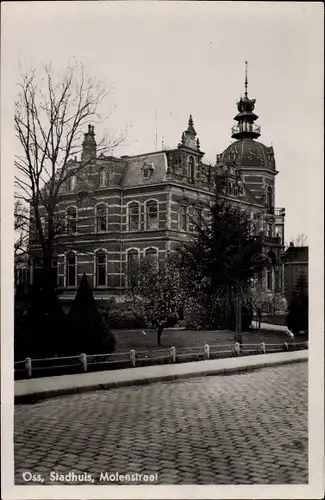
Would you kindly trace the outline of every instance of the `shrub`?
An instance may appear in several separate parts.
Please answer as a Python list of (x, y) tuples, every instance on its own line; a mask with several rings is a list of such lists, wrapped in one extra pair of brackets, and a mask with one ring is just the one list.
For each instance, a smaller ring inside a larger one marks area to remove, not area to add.
[(50, 281), (45, 279), (45, 273), (43, 279), (40, 279), (38, 283), (32, 287), (30, 293), (26, 298), (26, 302), (21, 304), (15, 303), (15, 330), (14, 343), (15, 359), (21, 359), (28, 357), (50, 357), (61, 353), (65, 339), (66, 318), (63, 312), (60, 302)]
[(129, 309), (123, 309), (106, 309), (102, 311), (102, 316), (108, 328), (115, 329), (137, 329), (144, 328), (147, 326), (144, 319), (141, 315), (134, 311)]
[(83, 352), (91, 354), (109, 353), (115, 351), (115, 338), (108, 325), (103, 319), (99, 311), (87, 279), (86, 274), (83, 274), (80, 285), (75, 298), (71, 306), (68, 317), (69, 337), (67, 344), (67, 348), (71, 353), (75, 354)]

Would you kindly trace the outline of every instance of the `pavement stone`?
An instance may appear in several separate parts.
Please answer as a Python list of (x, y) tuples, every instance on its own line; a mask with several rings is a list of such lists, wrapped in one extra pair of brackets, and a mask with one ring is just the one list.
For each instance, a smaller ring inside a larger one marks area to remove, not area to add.
[[(15, 405), (15, 483), (25, 484), (22, 478), (23, 470), (43, 474), (44, 484), (55, 484), (49, 480), (51, 471), (66, 473), (70, 471), (92, 473), (96, 480), (95, 484), (103, 484), (97, 480), (101, 472), (128, 474), (158, 474), (157, 484), (303, 484), (308, 482), (308, 363), (302, 362), (264, 368), (257, 371), (230, 375), (202, 377), (148, 385), (116, 388), (105, 391), (88, 392), (22, 405)], [(140, 480), (131, 484), (142, 484)]]

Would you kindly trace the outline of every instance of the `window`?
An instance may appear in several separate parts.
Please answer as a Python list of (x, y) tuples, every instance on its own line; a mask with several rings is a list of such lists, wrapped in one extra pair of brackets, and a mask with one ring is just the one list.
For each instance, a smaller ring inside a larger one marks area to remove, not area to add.
[(53, 285), (56, 286), (57, 286), (58, 282), (58, 261), (57, 259), (53, 259), (52, 262), (52, 269)]
[(267, 268), (267, 289), (271, 291), (272, 291), (273, 287), (273, 270), (271, 265), (270, 264)]
[(103, 168), (102, 167), (99, 171), (99, 186), (101, 187), (105, 187), (107, 184), (107, 177), (106, 170)]
[(139, 204), (137, 203), (131, 203), (129, 206), (129, 219), (128, 223), (130, 232), (131, 231), (138, 231), (140, 228), (140, 215)]
[(267, 190), (267, 207), (270, 213), (272, 212), (273, 206), (273, 197), (272, 188), (269, 186)]
[(272, 224), (267, 224), (267, 236), (270, 238), (274, 237), (273, 236), (273, 229)]
[(189, 160), (189, 182), (193, 184), (195, 179), (195, 168), (194, 161), (193, 157), (190, 157)]
[(66, 261), (66, 286), (69, 287), (75, 287), (76, 285), (76, 256), (74, 252), (69, 252), (71, 253), (67, 254)]
[(143, 177), (145, 178), (149, 178), (149, 169), (148, 167), (144, 167), (143, 170)]
[(67, 232), (70, 233), (76, 233), (77, 229), (77, 212), (75, 207), (69, 207), (67, 210)]
[(202, 209), (198, 208), (195, 208), (194, 211), (194, 231), (198, 231), (198, 228), (201, 227), (202, 219)]
[(274, 274), (275, 288), (275, 292), (280, 292), (282, 287), (281, 286), (281, 272), (279, 267), (277, 267), (276, 269), (275, 267)]
[(107, 231), (107, 208), (105, 204), (101, 204), (96, 207), (96, 232), (103, 232)]
[(153, 248), (148, 248), (145, 252), (145, 257), (148, 263), (157, 269), (158, 269), (158, 256), (157, 249)]
[(71, 192), (75, 190), (76, 184), (76, 175), (75, 177), (74, 175), (69, 178), (69, 191)]
[(281, 244), (283, 240), (282, 235), (282, 228), (281, 228), (278, 226), (276, 226), (275, 229), (275, 236), (279, 238), (280, 238), (280, 239)]
[(146, 228), (149, 229), (158, 229), (158, 205), (156, 201), (151, 201), (146, 204)]
[(127, 276), (126, 281), (128, 286), (131, 287), (136, 285), (138, 280), (137, 265), (139, 261), (139, 251), (135, 249), (132, 249), (127, 252)]
[(96, 286), (106, 286), (106, 259), (107, 255), (106, 252), (102, 251), (98, 251), (95, 255), (96, 263)]
[(181, 230), (186, 231), (187, 229), (187, 207), (184, 205), (180, 205), (179, 222), (180, 231)]

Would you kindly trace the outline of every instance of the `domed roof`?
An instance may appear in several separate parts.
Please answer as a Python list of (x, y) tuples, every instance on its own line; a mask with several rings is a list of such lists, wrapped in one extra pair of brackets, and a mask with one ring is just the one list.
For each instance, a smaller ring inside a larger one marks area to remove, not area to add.
[(275, 169), (275, 163), (273, 147), (272, 146), (268, 147), (261, 143), (252, 139), (242, 139), (231, 143), (221, 155), (220, 159), (223, 163), (234, 161), (238, 166), (259, 167), (263, 169)]

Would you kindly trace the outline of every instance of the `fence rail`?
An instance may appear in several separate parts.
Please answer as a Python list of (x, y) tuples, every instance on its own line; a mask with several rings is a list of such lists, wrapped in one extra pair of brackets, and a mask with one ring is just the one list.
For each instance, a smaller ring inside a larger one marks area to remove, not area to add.
[[(109, 365), (113, 364), (119, 365), (123, 368), (130, 366), (135, 367), (141, 363), (160, 361), (167, 361), (174, 363), (183, 358), (192, 357), (199, 359), (205, 358), (206, 359), (215, 358), (220, 354), (224, 354), (228, 353), (236, 357), (248, 352), (253, 353), (270, 353), (280, 350), (289, 351), (289, 346), (288, 342), (267, 344), (265, 343), (245, 344), (241, 347), (239, 343), (237, 342), (233, 344), (226, 344), (212, 345), (206, 344), (202, 346), (185, 347), (176, 350), (174, 346), (168, 348), (164, 348), (144, 351), (136, 351), (95, 354), (87, 354), (83, 353), (79, 355), (60, 357), (42, 358), (19, 360), (14, 363), (15, 372), (27, 375), (27, 378), (31, 378), (34, 372), (67, 368), (73, 368), (80, 367), (80, 371), (87, 372), (90, 367)], [(289, 345), (294, 349), (302, 347), (308, 348), (308, 342), (294, 342)], [(39, 366), (39, 362), (48, 362), (54, 360), (54, 364)], [(67, 363), (60, 365), (59, 362), (69, 360), (77, 360), (79, 362)], [(151, 355), (155, 353), (163, 353), (166, 355), (154, 356)]]

